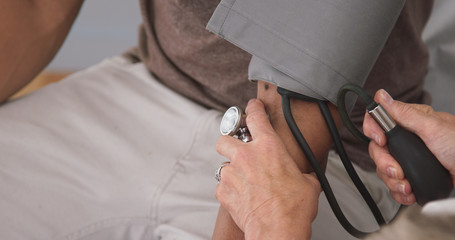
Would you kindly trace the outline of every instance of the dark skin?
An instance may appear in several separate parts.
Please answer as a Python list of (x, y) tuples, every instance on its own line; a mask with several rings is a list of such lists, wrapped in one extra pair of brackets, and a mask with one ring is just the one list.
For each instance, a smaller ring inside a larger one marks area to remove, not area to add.
[[(322, 165), (326, 166), (327, 155), (332, 143), (330, 134), (324, 120), (316, 103), (307, 102), (295, 99), (291, 99), (291, 109), (295, 119), (302, 133), (308, 142), (315, 155)], [(262, 81), (258, 81), (258, 87), (257, 98), (263, 102), (269, 115), (271, 124), (280, 137), (283, 141), (288, 151), (303, 173), (311, 173), (312, 169), (294, 138), (284, 118), (281, 106), (281, 97), (277, 91), (277, 87), (268, 83)], [(244, 239), (243, 233), (236, 225), (225, 208), (220, 207), (216, 224), (212, 239), (217, 240), (240, 239)], [(337, 125), (340, 125), (341, 121), (335, 106), (332, 104), (328, 104)]]
[(5, 37), (0, 38), (0, 76), (0, 102), (4, 102), (11, 96), (33, 79), (53, 58), (62, 44), (68, 33), (82, 5), (83, 0), (54, 1), (52, 0), (42, 0), (38, 1), (2, 1), (0, 4), (0, 31)]

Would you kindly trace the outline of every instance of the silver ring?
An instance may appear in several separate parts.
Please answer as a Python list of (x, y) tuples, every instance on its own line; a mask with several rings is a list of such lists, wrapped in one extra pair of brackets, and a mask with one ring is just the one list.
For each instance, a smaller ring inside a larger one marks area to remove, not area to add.
[(222, 168), (230, 164), (230, 163), (231, 162), (228, 161), (224, 162), (220, 165), (215, 172), (215, 178), (218, 184), (219, 182), (220, 184), (221, 178), (221, 172)]

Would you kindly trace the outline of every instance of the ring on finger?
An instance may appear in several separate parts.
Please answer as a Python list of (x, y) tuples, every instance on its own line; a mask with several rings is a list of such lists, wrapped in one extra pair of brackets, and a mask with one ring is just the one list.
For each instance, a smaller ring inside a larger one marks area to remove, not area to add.
[(216, 169), (215, 174), (215, 178), (218, 184), (219, 182), (220, 184), (221, 178), (221, 172), (222, 168), (230, 164), (230, 163), (231, 162), (228, 161), (224, 162)]

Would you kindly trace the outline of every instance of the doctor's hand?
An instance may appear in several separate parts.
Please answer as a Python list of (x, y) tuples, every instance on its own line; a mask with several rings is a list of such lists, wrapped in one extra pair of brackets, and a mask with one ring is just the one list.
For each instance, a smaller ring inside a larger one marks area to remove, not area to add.
[(221, 169), (221, 180), (216, 190), (216, 197), (229, 212), (236, 223), (245, 234), (245, 239), (262, 239), (266, 236), (271, 239), (292, 239), (289, 237), (300, 239), (309, 239), (311, 235), (311, 224), (317, 213), (318, 197), (321, 191), (320, 185), (316, 177), (310, 174), (302, 174), (281, 140), (270, 124), (262, 102), (258, 100), (251, 100), (246, 109), (246, 122), (253, 139), (251, 142), (245, 143), (235, 138), (228, 136), (223, 136), (218, 140), (217, 151), (228, 158), (232, 162)]
[[(450, 173), (455, 185), (455, 116), (448, 113), (436, 112), (428, 105), (408, 104), (393, 100), (385, 90), (379, 90), (375, 96), (375, 101), (381, 104), (391, 117), (397, 124), (419, 136), (435, 156)], [(369, 146), (369, 151), (370, 155), (376, 163), (378, 176), (387, 186), (390, 190), (392, 197), (398, 202), (402, 204), (409, 205), (415, 203), (415, 197), (408, 181), (404, 176), (403, 170), (398, 163), (389, 153), (386, 146), (386, 137), (382, 130), (368, 114), (366, 113), (363, 127), (365, 135), (372, 139)]]

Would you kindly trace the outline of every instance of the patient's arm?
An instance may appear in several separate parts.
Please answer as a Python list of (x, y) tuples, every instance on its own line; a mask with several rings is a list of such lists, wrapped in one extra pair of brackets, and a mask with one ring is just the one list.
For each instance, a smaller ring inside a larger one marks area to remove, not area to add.
[(5, 101), (9, 97), (34, 78), (52, 59), (62, 44), (81, 7), (83, 0), (66, 0), (62, 1), (48, 0), (22, 0), (20, 1), (2, 1), (0, 4), (0, 32), (2, 36), (0, 39), (0, 103)]
[[(325, 166), (327, 158), (327, 154), (331, 146), (332, 141), (324, 120), (316, 103), (312, 103), (294, 99), (291, 99), (291, 108), (295, 119), (304, 136), (318, 160)], [(307, 173), (312, 171), (311, 167), (305, 157), (303, 153), (291, 133), (282, 113), (281, 100), (281, 96), (277, 93), (276, 86), (260, 81), (258, 81), (258, 92), (257, 96), (265, 105), (271, 121), (272, 125), (285, 143), (287, 149), (296, 162), (299, 167), (302, 171)], [(220, 240), (223, 239), (240, 239), (242, 233), (225, 209), (221, 207), (219, 211), (215, 230), (212, 239)], [(339, 125), (341, 121), (334, 105), (329, 104), (329, 107), (332, 112), (335, 122)]]
[[(321, 114), (317, 103), (308, 102), (296, 99), (291, 99), (291, 109), (296, 122), (316, 157), (321, 163), (325, 167), (328, 152), (332, 144), (332, 140), (324, 119)], [(303, 152), (298, 145), (293, 136), (284, 118), (281, 103), (281, 96), (277, 93), (276, 86), (260, 81), (258, 81), (258, 98), (264, 103), (272, 124), (275, 130), (284, 142), (288, 151), (294, 159), (302, 172), (307, 173), (313, 171)], [(332, 104), (328, 104), (337, 126), (341, 123), (336, 107)]]
[(220, 206), (213, 235), (212, 236), (212, 240), (239, 240), (244, 239), (244, 234), (240, 228), (239, 228), (231, 217), (229, 213), (226, 209), (221, 206)]

